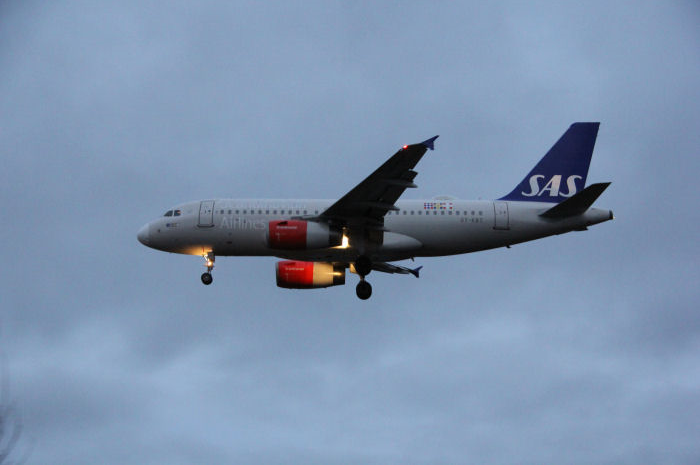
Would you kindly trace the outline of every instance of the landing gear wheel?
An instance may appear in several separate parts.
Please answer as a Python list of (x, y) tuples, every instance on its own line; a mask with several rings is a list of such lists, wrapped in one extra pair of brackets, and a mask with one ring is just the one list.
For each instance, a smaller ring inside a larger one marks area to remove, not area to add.
[(355, 269), (358, 274), (362, 277), (366, 276), (371, 272), (372, 268), (372, 263), (370, 259), (364, 255), (360, 255), (357, 259), (355, 263)]
[(213, 252), (209, 252), (203, 256), (205, 260), (205, 264), (207, 271), (201, 275), (201, 280), (204, 285), (209, 285), (213, 282), (213, 278), (211, 274), (212, 269), (214, 268), (215, 256)]
[(366, 300), (369, 299), (372, 293), (372, 286), (366, 280), (362, 280), (357, 284), (356, 291), (357, 296), (362, 300)]

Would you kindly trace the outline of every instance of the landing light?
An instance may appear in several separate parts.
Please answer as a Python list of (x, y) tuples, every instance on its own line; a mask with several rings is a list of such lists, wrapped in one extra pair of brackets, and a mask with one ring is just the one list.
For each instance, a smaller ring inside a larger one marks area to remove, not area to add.
[(347, 236), (345, 235), (343, 235), (341, 245), (335, 247), (333, 248), (340, 249), (347, 249), (349, 246), (349, 240)]

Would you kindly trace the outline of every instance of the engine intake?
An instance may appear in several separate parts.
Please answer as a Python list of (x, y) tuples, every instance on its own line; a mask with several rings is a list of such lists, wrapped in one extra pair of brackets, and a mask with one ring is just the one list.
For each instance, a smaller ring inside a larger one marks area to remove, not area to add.
[(335, 265), (331, 263), (319, 262), (289, 261), (281, 261), (276, 263), (276, 278), (278, 287), (293, 289), (301, 289), (322, 288), (345, 284), (345, 267), (342, 265)]
[(286, 250), (298, 250), (317, 249), (337, 246), (342, 243), (342, 232), (331, 229), (327, 224), (323, 223), (309, 222), (301, 220), (277, 220), (275, 221), (270, 221), (268, 226), (267, 243), (270, 248)]

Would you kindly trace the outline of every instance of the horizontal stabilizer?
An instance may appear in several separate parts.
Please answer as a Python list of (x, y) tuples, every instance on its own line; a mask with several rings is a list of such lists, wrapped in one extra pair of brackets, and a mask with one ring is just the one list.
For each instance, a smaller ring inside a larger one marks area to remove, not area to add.
[(595, 201), (611, 183), (600, 183), (592, 184), (576, 194), (544, 212), (540, 216), (548, 218), (562, 218), (581, 214), (588, 210)]

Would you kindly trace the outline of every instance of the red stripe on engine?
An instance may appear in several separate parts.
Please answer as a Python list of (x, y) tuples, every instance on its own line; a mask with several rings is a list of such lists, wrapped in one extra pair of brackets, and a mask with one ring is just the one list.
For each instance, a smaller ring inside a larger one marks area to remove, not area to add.
[(270, 221), (268, 226), (269, 242), (270, 247), (280, 249), (305, 249), (307, 244), (307, 222), (296, 220), (280, 220), (276, 221)]
[(294, 261), (282, 261), (277, 263), (277, 285), (281, 287), (292, 288), (309, 288), (313, 287), (313, 275), (314, 263), (312, 262)]

